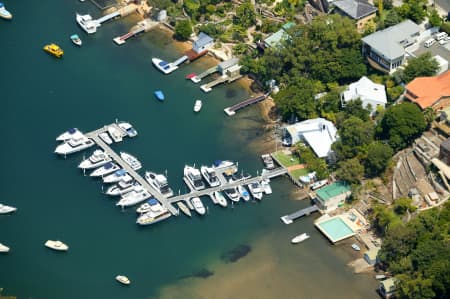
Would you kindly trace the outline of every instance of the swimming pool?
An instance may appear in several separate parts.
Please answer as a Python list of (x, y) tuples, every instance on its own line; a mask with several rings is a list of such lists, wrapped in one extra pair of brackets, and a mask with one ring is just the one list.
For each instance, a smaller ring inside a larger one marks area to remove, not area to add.
[(315, 224), (319, 229), (323, 233), (334, 243), (336, 242), (355, 235), (355, 232), (338, 216), (336, 216), (331, 218)]

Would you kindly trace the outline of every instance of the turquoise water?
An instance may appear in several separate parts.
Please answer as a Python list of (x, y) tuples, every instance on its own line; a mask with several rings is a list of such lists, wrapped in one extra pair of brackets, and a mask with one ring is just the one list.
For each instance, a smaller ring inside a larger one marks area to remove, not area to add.
[(335, 242), (342, 239), (343, 238), (350, 236), (354, 234), (353, 230), (341, 219), (342, 218), (337, 217), (329, 220), (324, 221), (318, 224), (332, 239), (334, 243)]
[[(0, 19), (1, 56), (2, 60), (0, 76), (2, 106), (0, 110), (2, 145), (0, 183), (0, 202), (17, 206), (19, 211), (13, 215), (0, 217), (0, 242), (12, 247), (9, 254), (0, 256), (0, 287), (5, 295), (15, 295), (19, 298), (49, 299), (96, 298), (157, 298), (165, 287), (176, 288), (187, 281), (195, 291), (198, 282), (208, 283), (212, 279), (231, 283), (231, 277), (242, 275), (242, 279), (263, 260), (273, 260), (271, 274), (280, 277), (290, 277), (296, 281), (289, 285), (297, 298), (376, 298), (374, 281), (368, 276), (354, 276), (345, 264), (354, 256), (341, 248), (332, 246), (313, 227), (312, 218), (301, 219), (289, 226), (283, 225), (278, 217), (306, 206), (308, 202), (294, 201), (293, 188), (288, 180), (280, 178), (272, 182), (274, 194), (266, 197), (259, 203), (243, 203), (225, 209), (215, 206), (206, 198), (201, 198), (209, 208), (209, 216), (189, 218), (181, 216), (146, 228), (135, 225), (136, 215), (133, 209), (119, 210), (112, 199), (102, 194), (100, 181), (83, 175), (76, 167), (83, 157), (83, 153), (74, 154), (66, 159), (54, 155), (55, 137), (72, 126), (88, 132), (118, 119), (131, 122), (139, 132), (139, 137), (113, 145), (113, 149), (130, 152), (141, 160), (145, 169), (161, 172), (167, 171), (170, 185), (177, 192), (186, 190), (182, 178), (184, 164), (208, 164), (217, 159), (238, 160), (240, 169), (255, 174), (262, 166), (259, 155), (269, 148), (258, 106), (251, 107), (230, 118), (224, 114), (223, 109), (248, 97), (248, 92), (237, 83), (217, 87), (206, 95), (190, 81), (184, 79), (185, 74), (204, 70), (213, 64), (206, 58), (182, 67), (172, 75), (164, 76), (151, 66), (152, 55), (173, 60), (183, 54), (173, 46), (171, 38), (160, 31), (153, 31), (132, 39), (119, 48), (111, 39), (126, 32), (140, 19), (134, 16), (102, 25), (96, 34), (88, 36), (77, 27), (74, 12), (89, 13), (96, 17), (101, 14), (89, 1), (49, 1), (7, 1), (6, 6), (15, 15), (11, 23)], [(263, 288), (249, 282), (246, 289), (261, 299), (286, 294), (286, 286), (267, 275), (271, 292), (260, 293)], [(220, 257), (243, 243), (252, 250), (236, 263), (225, 264)], [(43, 244), (47, 239), (60, 239), (71, 247), (67, 253), (59, 254), (45, 248)], [(235, 288), (216, 283), (216, 290), (200, 292), (206, 298), (226, 298)], [(44, 53), (41, 47), (50, 42), (57, 42), (66, 52), (61, 60)], [(291, 247), (289, 240), (300, 232), (308, 232), (313, 237), (301, 247)], [(131, 287), (122, 287), (113, 278), (119, 274), (127, 275), (132, 281)], [(78, 33), (85, 44), (80, 48), (73, 46), (68, 36)], [(206, 268), (214, 274), (208, 278), (184, 279), (198, 273)], [(163, 89), (167, 99), (163, 104), (152, 96), (155, 89)], [(203, 99), (203, 110), (197, 115), (192, 110), (196, 98)], [(333, 291), (320, 287), (320, 279), (328, 279)], [(194, 291), (182, 298), (201, 298)], [(303, 290), (300, 296), (294, 289), (298, 287)], [(247, 295), (233, 298), (252, 298)]]

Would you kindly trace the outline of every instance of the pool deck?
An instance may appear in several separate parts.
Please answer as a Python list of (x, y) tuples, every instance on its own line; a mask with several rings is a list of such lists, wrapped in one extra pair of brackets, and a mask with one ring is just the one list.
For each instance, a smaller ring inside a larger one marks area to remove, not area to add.
[[(346, 220), (346, 218), (339, 215), (331, 217), (329, 215), (325, 215), (316, 220), (315, 222), (315, 226), (333, 243), (335, 243), (353, 236), (357, 234), (350, 222)], [(331, 220), (332, 222), (339, 221), (337, 225), (342, 226), (339, 233), (340, 233), (339, 236), (335, 237), (333, 236), (331, 230), (322, 226), (326, 223), (330, 222)], [(340, 232), (343, 231), (343, 230), (347, 230), (345, 232)], [(346, 232), (348, 230), (347, 229), (352, 232)]]

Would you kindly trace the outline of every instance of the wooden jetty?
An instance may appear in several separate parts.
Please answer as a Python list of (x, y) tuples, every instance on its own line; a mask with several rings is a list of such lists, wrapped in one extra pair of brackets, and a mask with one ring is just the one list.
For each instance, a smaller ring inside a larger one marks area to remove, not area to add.
[(230, 107), (225, 108), (224, 111), (228, 116), (231, 116), (235, 114), (236, 112), (237, 111), (246, 107), (253, 104), (258, 103), (264, 100), (268, 97), (269, 93), (266, 93), (266, 94), (259, 96), (251, 98), (236, 104)]
[(295, 220), (306, 215), (309, 215), (314, 212), (319, 211), (319, 209), (317, 205), (312, 205), (312, 206), (305, 208), (291, 214), (280, 217), (282, 221), (286, 224), (290, 224)]
[(207, 92), (211, 91), (213, 87), (222, 83), (226, 82), (230, 83), (242, 77), (242, 75), (238, 74), (236, 74), (231, 76), (227, 75), (223, 75), (217, 79), (211, 82), (200, 86), (200, 87), (203, 91), (207, 93)]

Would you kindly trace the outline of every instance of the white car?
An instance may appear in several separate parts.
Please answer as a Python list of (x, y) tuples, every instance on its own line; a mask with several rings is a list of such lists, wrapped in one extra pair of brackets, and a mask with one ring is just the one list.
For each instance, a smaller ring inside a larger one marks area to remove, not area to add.
[(443, 39), (439, 40), (439, 44), (442, 45), (444, 45), (448, 42), (450, 41), (446, 38)]

